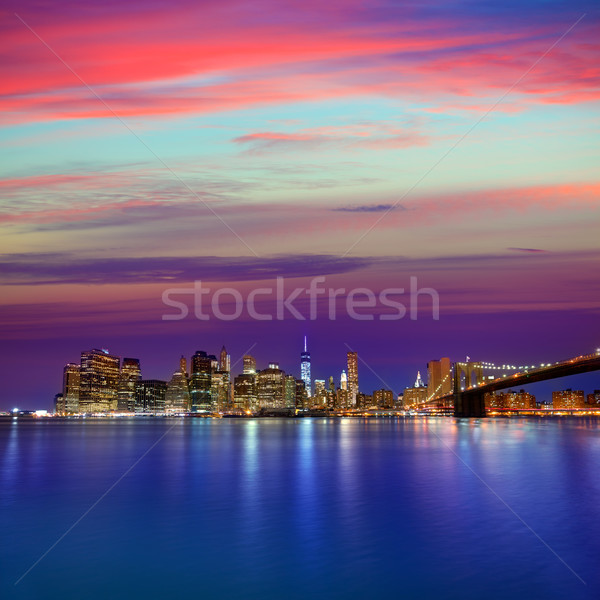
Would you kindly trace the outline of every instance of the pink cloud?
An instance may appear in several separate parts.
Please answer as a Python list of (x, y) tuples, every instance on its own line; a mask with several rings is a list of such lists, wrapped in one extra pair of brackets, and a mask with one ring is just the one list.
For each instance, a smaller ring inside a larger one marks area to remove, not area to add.
[[(25, 10), (22, 17), (61, 58), (101, 95), (120, 116), (134, 116), (213, 112), (262, 105), (368, 95), (416, 99), (427, 102), (448, 102), (448, 97), (474, 97), (509, 88), (557, 38), (555, 25), (506, 32), (477, 31), (477, 23), (462, 19), (460, 29), (453, 21), (429, 20), (427, 26), (407, 13), (404, 19), (391, 23), (356, 23), (333, 10), (323, 22), (283, 20), (267, 25), (246, 15), (247, 7), (237, 5), (234, 12), (218, 5), (202, 6), (202, 10), (145, 10), (128, 19), (120, 12), (97, 14), (59, 14), (41, 19)], [(113, 116), (13, 14), (6, 14), (0, 52), (12, 59), (4, 61), (0, 72), (0, 105), (5, 121), (101, 117)], [(595, 100), (600, 93), (600, 77), (596, 59), (598, 27), (584, 22), (538, 64), (514, 92), (525, 94), (541, 102), (566, 103)]]

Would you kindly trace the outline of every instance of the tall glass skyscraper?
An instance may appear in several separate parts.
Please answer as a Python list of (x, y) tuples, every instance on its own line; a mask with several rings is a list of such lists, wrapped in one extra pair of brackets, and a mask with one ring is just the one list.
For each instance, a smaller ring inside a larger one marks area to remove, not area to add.
[(92, 349), (94, 350), (81, 352), (79, 402), (79, 413), (106, 412), (117, 409), (118, 387), (120, 368), (120, 358), (109, 354), (107, 350)]
[(347, 359), (348, 375), (347, 380), (348, 384), (349, 400), (351, 405), (355, 405), (357, 396), (359, 392), (358, 379), (358, 364), (357, 353), (350, 350), (347, 354)]
[(312, 396), (311, 379), (311, 359), (310, 354), (307, 350), (307, 339), (305, 335), (304, 340), (304, 350), (301, 354), (301, 378), (304, 382), (306, 392), (309, 397)]

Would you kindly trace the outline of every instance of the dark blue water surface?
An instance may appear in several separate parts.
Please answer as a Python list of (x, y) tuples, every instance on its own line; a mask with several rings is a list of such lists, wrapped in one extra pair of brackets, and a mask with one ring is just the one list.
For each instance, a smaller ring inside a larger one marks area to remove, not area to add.
[(466, 421), (442, 419), (254, 419), (4, 420), (0, 425), (0, 598), (136, 599), (141, 598), (452, 598), (463, 599), (600, 598), (600, 421), (581, 419), (494, 419)]

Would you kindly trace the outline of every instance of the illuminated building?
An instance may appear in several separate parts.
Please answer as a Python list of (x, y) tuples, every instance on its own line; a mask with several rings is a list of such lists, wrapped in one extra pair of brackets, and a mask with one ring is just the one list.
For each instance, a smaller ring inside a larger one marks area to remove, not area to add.
[(211, 397), (213, 410), (220, 411), (230, 410), (230, 375), (229, 371), (218, 370), (211, 373)]
[(367, 409), (371, 407), (374, 403), (373, 396), (362, 393), (359, 392), (357, 396), (356, 408), (362, 408)]
[(190, 411), (194, 413), (201, 412), (210, 412), (213, 408), (211, 390), (213, 363), (217, 359), (212, 355), (208, 355), (203, 351), (198, 351), (192, 356), (191, 365), (191, 374), (189, 383), (190, 393)]
[(373, 392), (373, 404), (379, 408), (394, 408), (394, 396), (391, 390), (384, 389), (380, 389)]
[(118, 411), (128, 411), (132, 412), (135, 410), (136, 396), (135, 385), (141, 378), (140, 360), (133, 358), (123, 358), (121, 370), (119, 376), (118, 401)]
[(325, 380), (315, 380), (314, 383), (315, 387), (314, 389), (313, 404), (319, 406), (323, 406), (327, 404), (327, 391), (325, 385)]
[(417, 408), (426, 402), (428, 397), (428, 387), (413, 387), (411, 388), (407, 388), (404, 390), (402, 402), (404, 408)]
[(65, 399), (63, 393), (57, 393), (54, 397), (54, 414), (58, 415), (62, 415), (66, 414), (65, 409)]
[(345, 409), (349, 408), (349, 394), (347, 389), (339, 388), (337, 389), (335, 407), (339, 409)]
[(594, 392), (587, 395), (587, 405), (593, 408), (597, 408), (600, 407), (600, 390), (594, 390)]
[(292, 375), (287, 375), (284, 382), (285, 388), (285, 399), (284, 403), (286, 408), (295, 408), (296, 404), (296, 378)]
[(419, 370), (417, 373), (417, 378), (413, 387), (416, 388), (426, 387), (421, 377), (420, 372)]
[(64, 367), (63, 374), (63, 389), (62, 393), (64, 401), (63, 413), (68, 414), (74, 414), (79, 412), (80, 380), (81, 369), (80, 365), (69, 363)]
[(179, 372), (182, 373), (187, 379), (188, 374), (187, 369), (187, 362), (185, 356), (182, 355), (180, 358), (180, 368)]
[(343, 369), (341, 374), (340, 381), (340, 388), (345, 391), (349, 390), (348, 389), (348, 385), (346, 372)]
[(234, 377), (234, 408), (241, 410), (249, 410), (254, 411), (258, 410), (257, 393), (257, 377), (255, 373), (244, 373)]
[(285, 404), (284, 398), (285, 384), (284, 386), (285, 374), (279, 367), (278, 363), (270, 363), (268, 368), (257, 372), (257, 392), (258, 404), (260, 408), (284, 408)]
[(306, 393), (304, 381), (301, 379), (296, 379), (296, 408), (307, 408), (308, 398), (307, 393)]
[(226, 372), (230, 372), (230, 356), (227, 352), (225, 346), (223, 346), (220, 353), (219, 366), (219, 371)]
[(450, 359), (445, 357), (440, 360), (431, 361), (427, 363), (428, 374), (427, 395), (428, 399), (434, 399), (452, 393), (452, 383)]
[(249, 355), (245, 355), (243, 358), (243, 374), (256, 374), (256, 361), (253, 357)]
[(574, 390), (569, 389), (561, 391), (554, 391), (552, 394), (552, 403), (554, 409), (564, 409), (585, 408), (584, 393), (582, 390)]
[(167, 386), (165, 397), (165, 411), (168, 413), (185, 413), (189, 411), (190, 401), (189, 386), (185, 371), (182, 371), (181, 369), (185, 369), (185, 363), (180, 362), (180, 370), (174, 373)]
[(348, 387), (348, 401), (350, 405), (356, 404), (356, 398), (359, 391), (358, 374), (358, 362), (357, 353), (349, 351), (347, 354), (347, 361), (348, 375), (347, 379)]
[(150, 379), (151, 380), (140, 380), (135, 383), (136, 394), (135, 413), (152, 413), (156, 414), (165, 412), (165, 405), (167, 386), (166, 381)]
[(304, 381), (305, 385), (306, 392), (309, 397), (312, 395), (311, 372), (311, 359), (310, 354), (307, 350), (307, 339), (305, 335), (304, 340), (304, 350), (301, 354), (301, 379)]
[(108, 412), (117, 408), (118, 394), (119, 370), (120, 358), (110, 355), (107, 350), (94, 349), (89, 351), (84, 351), (81, 355), (80, 376), (79, 413)]
[(484, 403), (487, 410), (501, 409), (506, 408), (505, 403), (505, 397), (504, 393), (492, 392), (487, 392), (484, 396)]
[(487, 409), (507, 409), (516, 410), (536, 408), (536, 397), (522, 389), (518, 392), (511, 390), (503, 392), (487, 393), (484, 396), (484, 402)]

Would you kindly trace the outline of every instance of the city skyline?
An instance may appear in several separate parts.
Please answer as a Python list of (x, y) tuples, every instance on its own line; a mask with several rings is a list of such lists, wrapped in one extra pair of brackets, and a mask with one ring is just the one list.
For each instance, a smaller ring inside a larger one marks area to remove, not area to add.
[[(359, 386), (358, 352), (348, 351), (346, 357), (347, 363), (338, 378), (333, 374), (325, 379), (312, 379), (310, 375), (310, 355), (305, 337), (297, 372), (287, 373), (281, 369), (278, 361), (272, 361), (264, 368), (257, 368), (257, 360), (248, 353), (233, 363), (226, 347), (222, 346), (219, 355), (197, 350), (188, 362), (184, 354), (178, 359), (179, 367), (167, 381), (143, 376), (139, 359), (114, 355), (104, 348), (82, 351), (80, 364), (69, 362), (64, 366), (62, 392), (54, 395), (54, 411), (61, 414), (111, 412), (145, 412), (148, 406), (151, 412), (186, 413), (258, 410), (268, 408), (322, 409), (364, 409), (372, 407), (403, 409), (436, 406), (435, 400), (466, 389), (502, 380), (501, 393), (485, 394), (485, 405), (487, 409), (536, 407), (536, 398), (530, 393), (541, 387), (528, 381), (529, 377), (548, 369), (591, 360), (597, 365), (600, 348), (592, 353), (558, 362), (537, 365), (495, 364), (485, 361), (476, 361), (467, 356), (465, 361), (452, 361), (447, 357), (427, 362), (427, 382), (423, 381), (418, 370), (414, 385), (406, 385), (398, 391), (377, 375), (367, 362), (360, 360), (378, 379), (378, 386), (371, 391)], [(557, 381), (551, 378), (552, 400), (540, 399), (537, 406), (557, 405), (557, 394), (571, 394), (571, 387), (562, 386), (562, 390), (557, 390)], [(584, 400), (596, 406), (599, 390), (595, 388), (587, 394), (582, 390), (572, 406), (584, 409)], [(568, 376), (558, 375), (558, 381), (573, 382), (580, 387), (583, 380), (581, 374)], [(597, 386), (596, 365), (588, 381)], [(517, 393), (508, 388), (524, 385), (527, 389)], [(516, 381), (514, 377), (528, 375)]]

